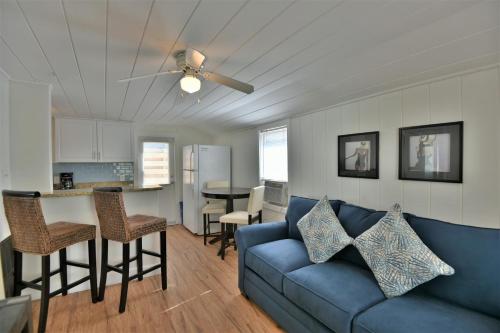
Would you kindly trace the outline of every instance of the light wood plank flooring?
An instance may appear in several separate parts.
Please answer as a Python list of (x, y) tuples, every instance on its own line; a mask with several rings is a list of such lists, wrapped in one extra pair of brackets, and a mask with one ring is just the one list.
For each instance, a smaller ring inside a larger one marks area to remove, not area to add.
[[(220, 332), (282, 332), (275, 323), (256, 305), (242, 296), (237, 287), (237, 254), (231, 247), (228, 251), (224, 262), (216, 255), (217, 245), (203, 246), (203, 238), (194, 236), (182, 226), (172, 226), (167, 229), (168, 249), (168, 289), (162, 292), (159, 275), (146, 278), (142, 281), (134, 281), (130, 283), (126, 313), (118, 314), (118, 308), (120, 289), (119, 285), (108, 286), (104, 301), (96, 304), (91, 303), (89, 291), (70, 294), (64, 297), (60, 296), (51, 299), (47, 327), (47, 332)], [(33, 306), (34, 329), (38, 328), (39, 301), (34, 301)]]

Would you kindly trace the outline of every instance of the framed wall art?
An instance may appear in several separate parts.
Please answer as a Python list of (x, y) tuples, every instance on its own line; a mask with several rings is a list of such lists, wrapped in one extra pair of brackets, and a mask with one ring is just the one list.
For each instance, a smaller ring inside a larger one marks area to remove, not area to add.
[(343, 177), (368, 178), (379, 179), (379, 132), (365, 132), (367, 133), (362, 133), (343, 135), (338, 136), (338, 176)]
[(463, 122), (459, 122), (445, 123), (410, 127), (400, 128), (399, 133), (399, 179), (406, 180), (445, 182), (461, 183), (463, 171)]

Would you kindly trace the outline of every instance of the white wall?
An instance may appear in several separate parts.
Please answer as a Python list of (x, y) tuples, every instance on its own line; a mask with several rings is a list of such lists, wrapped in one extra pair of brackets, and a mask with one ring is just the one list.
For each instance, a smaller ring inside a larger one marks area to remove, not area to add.
[(45, 84), (10, 81), (10, 150), (11, 182), (12, 188), (17, 189), (47, 191), (52, 191), (52, 164), (51, 123), (51, 87)]
[[(215, 144), (222, 144), (231, 146), (232, 180), (232, 185), (238, 187), (254, 187), (260, 185), (259, 172), (259, 128), (253, 128), (245, 130), (223, 133), (215, 138)], [(263, 211), (263, 221), (283, 221), (284, 217), (285, 209), (280, 207), (265, 204)], [(236, 200), (234, 203), (236, 210), (246, 210), (247, 206), (248, 200)], [(279, 125), (283, 125), (283, 121), (270, 126)]]
[[(10, 165), (9, 132), (9, 81), (7, 76), (0, 68), (0, 190), (6, 188), (10, 188)], [(4, 214), (3, 204), (0, 202), (0, 241), (4, 240), (10, 234)], [(0, 257), (0, 300), (5, 298), (4, 284), (3, 279), (2, 266)]]
[[(10, 188), (11, 184), (10, 179), (10, 148), (9, 113), (9, 80), (6, 74), (0, 69), (0, 190)], [(0, 203), (0, 241), (6, 238), (10, 233), (4, 215), (3, 204)]]
[[(249, 129), (242, 131), (237, 131), (224, 133), (216, 137), (214, 143), (222, 145), (227, 145), (231, 146), (231, 185), (237, 187), (254, 187), (259, 185), (259, 148), (258, 129)], [(236, 200), (234, 203), (236, 210), (246, 210), (247, 200)]]
[[(165, 187), (159, 194), (160, 208), (159, 212), (161, 217), (166, 217), (169, 224), (180, 223), (179, 203), (182, 199), (182, 147), (186, 145), (195, 144), (213, 144), (213, 136), (195, 129), (187, 127), (172, 127), (157, 125), (148, 125), (136, 124), (134, 130), (136, 149), (137, 152), (139, 137), (157, 137), (174, 138), (175, 158), (175, 183)], [(135, 165), (138, 165), (137, 160)]]
[[(326, 194), (331, 198), (337, 198), (367, 207), (386, 210), (394, 201), (401, 203), (405, 211), (454, 223), (496, 228), (500, 228), (500, 136), (499, 67), (494, 67), (394, 91), (334, 107), (292, 119), (289, 130), (289, 182), (291, 194), (318, 198)], [(405, 181), (398, 180), (398, 127), (455, 121), (464, 120), (464, 184)], [(380, 179), (374, 180), (337, 177), (337, 135), (366, 131), (380, 131)]]

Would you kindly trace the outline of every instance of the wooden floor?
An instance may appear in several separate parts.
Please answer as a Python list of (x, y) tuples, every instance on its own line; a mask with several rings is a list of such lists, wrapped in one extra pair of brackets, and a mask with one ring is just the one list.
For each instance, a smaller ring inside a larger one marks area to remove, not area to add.
[[(173, 226), (168, 228), (168, 289), (162, 292), (159, 274), (140, 281), (130, 282), (126, 312), (118, 315), (120, 285), (108, 286), (104, 301), (93, 305), (88, 291), (55, 297), (50, 300), (47, 332), (224, 332), (282, 332), (275, 323), (256, 305), (242, 296), (237, 287), (237, 254), (231, 247), (228, 251), (224, 262), (216, 254), (218, 248), (214, 245), (204, 247), (202, 238), (194, 236), (182, 226)], [(39, 301), (34, 301), (33, 306), (34, 329), (38, 328)]]

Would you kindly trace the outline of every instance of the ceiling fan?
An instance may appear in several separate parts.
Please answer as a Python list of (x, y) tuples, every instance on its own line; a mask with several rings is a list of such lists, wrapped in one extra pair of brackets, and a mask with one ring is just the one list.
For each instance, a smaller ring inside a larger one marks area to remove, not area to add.
[(231, 78), (223, 75), (207, 71), (204, 70), (204, 63), (207, 57), (199, 51), (189, 48), (185, 50), (179, 51), (175, 54), (176, 62), (178, 69), (161, 72), (140, 76), (121, 79), (117, 82), (124, 82), (163, 75), (183, 73), (183, 76), (180, 80), (180, 86), (182, 90), (188, 93), (194, 93), (200, 90), (201, 84), (200, 78), (212, 81), (242, 92), (249, 94), (254, 91), (254, 87), (251, 85)]

